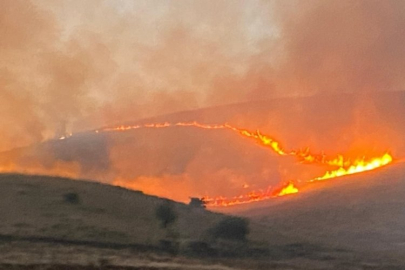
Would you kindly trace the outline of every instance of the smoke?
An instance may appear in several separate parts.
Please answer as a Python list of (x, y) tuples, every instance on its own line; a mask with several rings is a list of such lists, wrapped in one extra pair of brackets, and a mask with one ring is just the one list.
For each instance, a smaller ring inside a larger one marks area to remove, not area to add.
[[(351, 155), (381, 153), (394, 145), (403, 153), (401, 133), (405, 128), (402, 119), (403, 99), (389, 98), (373, 93), (403, 90), (405, 67), (405, 34), (405, 2), (399, 0), (373, 1), (296, 0), (278, 1), (188, 1), (70, 0), (2, 0), (0, 6), (0, 151), (33, 144), (74, 132), (180, 111), (240, 102), (252, 103), (158, 117), (158, 121), (198, 121), (214, 123), (230, 123), (253, 130), (260, 128), (291, 147), (309, 146), (317, 152), (339, 153), (343, 151)], [(166, 133), (155, 138), (149, 133), (139, 139), (99, 137), (80, 137), (67, 142), (30, 148), (29, 152), (2, 156), (2, 167), (9, 171), (24, 168), (30, 173), (49, 173), (77, 177), (87, 177), (171, 196), (163, 185), (170, 180), (180, 191), (170, 197), (185, 200), (184, 194), (197, 194), (201, 191), (235, 194), (244, 184), (256, 188), (264, 188), (292, 176), (305, 178), (302, 170), (293, 171), (289, 160), (284, 167), (260, 150), (251, 150), (251, 145), (236, 147), (236, 138), (231, 145), (219, 134), (204, 151), (200, 132), (195, 134), (198, 140), (178, 133)], [(284, 97), (301, 97), (314, 96), (310, 99), (277, 99)], [(206, 186), (207, 179), (217, 185)], [(257, 101), (273, 100), (267, 104)]]
[(266, 99), (283, 96), (304, 96), (327, 92), (355, 92), (393, 90), (402, 90), (405, 56), (403, 48), (405, 20), (404, 1), (255, 1), (247, 3), (243, 1), (175, 1), (163, 3), (159, 1), (39, 1), (5, 0), (0, 3), (1, 36), (0, 47), (1, 63), (0, 67), (1, 119), (1, 150), (34, 143), (67, 132), (85, 130), (108, 124), (176, 111), (222, 104)]
[(325, 91), (338, 92), (358, 92), (403, 90), (404, 80), (402, 75), (404, 71), (405, 53), (401, 45), (405, 40), (403, 33), (405, 22), (405, 2), (399, 1), (316, 1), (288, 1), (280, 7), (277, 20), (281, 22), (280, 27), (280, 34), (286, 56), (282, 58), (281, 74), (290, 81), (281, 87), (289, 86), (297, 92), (302, 91), (317, 93)]

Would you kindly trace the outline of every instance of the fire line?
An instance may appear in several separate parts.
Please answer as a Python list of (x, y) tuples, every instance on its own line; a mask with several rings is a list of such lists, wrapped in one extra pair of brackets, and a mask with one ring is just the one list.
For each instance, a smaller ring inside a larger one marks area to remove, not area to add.
[[(363, 158), (353, 159), (346, 158), (341, 155), (334, 157), (329, 157), (323, 154), (315, 154), (311, 153), (309, 148), (302, 150), (286, 150), (282, 147), (280, 142), (268, 135), (263, 134), (260, 130), (252, 131), (227, 124), (205, 124), (194, 121), (193, 122), (161, 123), (154, 123), (138, 125), (123, 125), (95, 130), (96, 133), (103, 132), (111, 132), (128, 131), (137, 129), (150, 128), (190, 127), (214, 130), (224, 129), (233, 131), (245, 138), (250, 139), (262, 146), (266, 147), (279, 156), (293, 156), (300, 162), (304, 164), (318, 164), (335, 168), (332, 170), (326, 170), (324, 175), (306, 181), (306, 183), (310, 183), (318, 181), (323, 181), (347, 175), (355, 174), (376, 169), (390, 164), (394, 159), (388, 152), (380, 156), (367, 159)], [(270, 188), (266, 191), (253, 191), (246, 194), (233, 197), (223, 197), (221, 196), (213, 198), (207, 196), (203, 198), (208, 206), (229, 206), (266, 200), (283, 196), (294, 194), (300, 192), (292, 180), (285, 184), (277, 189), (271, 190)]]

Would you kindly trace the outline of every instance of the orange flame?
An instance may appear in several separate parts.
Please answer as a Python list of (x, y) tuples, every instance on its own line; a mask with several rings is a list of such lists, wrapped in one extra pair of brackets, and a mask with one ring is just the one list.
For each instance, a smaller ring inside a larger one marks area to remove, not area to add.
[(264, 192), (262, 191), (252, 191), (244, 195), (237, 196), (230, 198), (225, 197), (221, 196), (213, 198), (207, 196), (202, 198), (206, 203), (207, 206), (216, 207), (220, 206), (223, 207), (238, 205), (261, 201), (283, 196), (291, 194), (299, 193), (299, 189), (291, 182), (289, 182), (281, 188), (272, 191), (270, 187)]
[[(226, 123), (213, 125), (194, 122), (160, 123), (154, 123), (135, 125), (123, 125), (115, 127), (109, 127), (99, 130), (95, 130), (96, 133), (102, 132), (121, 131), (126, 131), (144, 128), (158, 128), (181, 127), (192, 127), (204, 129), (211, 129), (215, 130), (222, 129), (233, 131), (245, 138), (251, 139), (260, 145), (269, 148), (278, 155), (283, 156), (294, 156), (300, 162), (304, 164), (320, 164), (328, 167), (332, 166), (337, 168), (333, 170), (328, 170), (321, 176), (308, 180), (307, 183), (318, 181), (322, 181), (334, 178), (372, 170), (388, 165), (393, 161), (393, 157), (387, 153), (379, 157), (375, 157), (370, 159), (361, 158), (352, 160), (341, 155), (334, 157), (328, 157), (324, 154), (314, 154), (310, 152), (309, 148), (286, 151), (277, 140), (268, 135), (263, 134), (260, 130), (251, 131), (233, 126)], [(252, 191), (246, 194), (233, 197), (225, 197), (221, 196), (214, 198), (207, 197), (203, 198), (206, 202), (208, 206), (228, 206), (248, 203), (265, 200), (286, 195), (298, 193), (299, 189), (292, 182), (288, 182), (285, 186), (277, 190), (273, 190), (269, 189), (265, 191)], [(66, 139), (74, 135), (70, 134), (60, 139)]]
[[(123, 125), (115, 127), (107, 128), (100, 130), (105, 132), (114, 131), (125, 131), (137, 129), (142, 128), (154, 128), (179, 127), (195, 127), (205, 129), (226, 129), (234, 131), (245, 137), (254, 139), (258, 143), (264, 146), (269, 147), (276, 153), (280, 155), (286, 155), (281, 146), (279, 142), (268, 136), (263, 134), (258, 130), (254, 132), (232, 126), (228, 124), (219, 124), (215, 125), (203, 124), (202, 124), (195, 121), (191, 122), (180, 122), (171, 124), (167, 122), (163, 123), (126, 126)], [(96, 133), (100, 132), (99, 130), (95, 130)]]
[[(301, 162), (307, 164), (320, 164), (328, 166), (335, 166), (339, 168), (326, 172), (323, 176), (312, 179), (306, 182), (314, 182), (372, 170), (390, 164), (393, 159), (391, 155), (387, 153), (380, 157), (373, 158), (368, 160), (362, 159), (351, 160), (340, 155), (334, 158), (330, 158), (323, 154), (314, 154), (309, 151), (309, 148), (302, 150), (285, 151), (279, 142), (267, 135), (262, 134), (259, 130), (255, 132), (235, 127), (228, 124), (218, 124), (214, 125), (202, 124), (195, 121), (193, 122), (186, 122), (153, 124), (149, 124), (129, 126), (121, 126), (102, 129), (102, 131), (124, 131), (141, 128), (154, 128), (179, 127), (194, 127), (206, 129), (227, 129), (238, 133), (243, 137), (252, 139), (262, 146), (269, 147), (275, 153), (281, 156), (295, 156)], [(288, 184), (279, 190), (262, 192), (252, 191), (245, 195), (236, 196), (231, 198), (227, 198), (222, 196), (214, 198), (207, 197), (203, 198), (206, 202), (208, 206), (229, 206), (265, 200), (290, 194), (294, 194), (299, 192), (298, 188), (290, 181)]]
[(327, 171), (323, 176), (316, 178), (310, 181), (319, 181), (342, 176), (347, 175), (373, 170), (380, 167), (387, 165), (393, 161), (393, 159), (391, 155), (387, 153), (383, 155), (383, 156), (371, 159), (370, 161), (365, 161), (364, 159), (356, 160), (350, 165), (347, 167), (340, 167), (336, 170), (331, 171)]
[[(371, 159), (372, 160), (367, 161), (363, 159), (354, 160), (352, 164), (347, 167), (340, 167), (336, 170), (328, 171), (322, 176), (309, 180), (308, 183), (318, 181), (359, 173), (376, 169), (390, 164), (393, 160), (392, 156), (386, 152), (383, 156)], [(251, 196), (242, 195), (237, 197), (231, 198), (220, 197), (207, 200), (207, 206), (231, 206), (241, 204), (266, 200), (286, 195), (298, 193), (299, 189), (290, 181), (285, 187), (278, 191), (277, 190), (273, 192), (269, 196), (269, 192), (265, 193), (250, 192), (256, 195), (255, 196)], [(342, 157), (340, 160), (344, 160)]]
[(299, 192), (298, 188), (294, 186), (295, 185), (291, 182), (289, 182), (287, 186), (283, 187), (275, 196), (275, 197), (279, 197), (291, 194), (294, 194)]

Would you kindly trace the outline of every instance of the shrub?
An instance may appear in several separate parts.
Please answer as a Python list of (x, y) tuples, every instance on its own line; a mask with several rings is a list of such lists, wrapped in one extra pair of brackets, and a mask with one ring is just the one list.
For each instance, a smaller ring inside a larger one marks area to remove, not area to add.
[(155, 213), (157, 218), (158, 218), (161, 223), (162, 228), (166, 228), (177, 220), (177, 215), (174, 210), (172, 203), (167, 202), (158, 206)]
[(63, 195), (64, 199), (64, 201), (69, 203), (72, 204), (79, 204), (80, 202), (80, 198), (78, 194), (74, 192), (71, 192), (67, 193)]
[(228, 240), (245, 241), (246, 237), (249, 232), (249, 224), (248, 220), (243, 218), (237, 217), (227, 217), (221, 221), (212, 228), (210, 230), (211, 235), (216, 239), (218, 238)]
[(206, 208), (206, 202), (203, 200), (205, 199), (192, 197), (190, 199), (189, 206), (197, 208)]

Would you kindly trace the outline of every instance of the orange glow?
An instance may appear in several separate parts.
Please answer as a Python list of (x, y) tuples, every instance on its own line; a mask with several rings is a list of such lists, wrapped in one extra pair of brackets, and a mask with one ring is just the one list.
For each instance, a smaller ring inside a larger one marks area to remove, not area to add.
[[(308, 147), (303, 150), (294, 150), (288, 151), (284, 150), (280, 143), (269, 135), (265, 135), (260, 131), (251, 131), (233, 126), (228, 124), (217, 124), (213, 125), (203, 124), (194, 121), (192, 122), (164, 123), (127, 126), (121, 126), (103, 129), (100, 131), (124, 131), (142, 128), (155, 128), (178, 127), (193, 127), (205, 129), (226, 129), (236, 132), (243, 137), (254, 140), (258, 144), (269, 148), (278, 155), (283, 156), (294, 156), (300, 162), (304, 164), (319, 164), (330, 167), (339, 167), (337, 169), (326, 171), (323, 176), (308, 180), (307, 183), (335, 178), (343, 176), (372, 170), (390, 164), (393, 160), (392, 156), (387, 153), (381, 156), (368, 159), (363, 158), (352, 160), (341, 155), (332, 158), (328, 157), (324, 154), (312, 154)], [(277, 197), (298, 193), (298, 189), (292, 182), (288, 182), (288, 184), (278, 190), (256, 191), (252, 191), (246, 194), (233, 197), (228, 197), (220, 196), (213, 198), (207, 196), (203, 198), (206, 202), (208, 206), (230, 206), (266, 200)]]
[(252, 191), (244, 195), (241, 195), (229, 198), (221, 196), (220, 196), (213, 198), (206, 196), (202, 198), (206, 203), (207, 206), (212, 207), (224, 207), (243, 204), (260, 201), (272, 198), (274, 197), (271, 193), (269, 188), (267, 191)]
[(214, 207), (224, 207), (249, 203), (267, 200), (274, 198), (297, 193), (299, 192), (298, 188), (294, 184), (293, 182), (288, 182), (287, 184), (280, 188), (273, 190), (269, 187), (266, 191), (252, 191), (244, 195), (241, 195), (230, 198), (220, 196), (213, 198), (207, 196), (202, 198), (206, 202), (207, 206)]
[(349, 166), (346, 167), (342, 166), (335, 170), (327, 171), (323, 176), (316, 178), (310, 181), (318, 181), (325, 180), (342, 176), (354, 174), (363, 172), (373, 170), (380, 167), (385, 166), (391, 163), (393, 159), (390, 154), (387, 153), (380, 157), (374, 158), (368, 161), (364, 160), (365, 159), (356, 160)]
[[(221, 129), (228, 130), (261, 146), (268, 148), (274, 153), (279, 156), (291, 156), (296, 158), (298, 162), (309, 165), (314, 164), (325, 166), (324, 175), (301, 182), (300, 187), (310, 183), (373, 170), (387, 165), (393, 162), (393, 158), (388, 152), (378, 157), (351, 159), (341, 155), (330, 157), (322, 153), (318, 154), (311, 153), (309, 148), (302, 148), (299, 150), (286, 150), (282, 147), (280, 142), (268, 135), (263, 134), (260, 130), (252, 131), (227, 124), (204, 124), (193, 121), (194, 122), (162, 123), (154, 123), (135, 125), (124, 125), (97, 130), (93, 131), (97, 133), (104, 132), (117, 132), (126, 131), (144, 128), (165, 128), (184, 127), (217, 130)], [(241, 195), (232, 197), (219, 196), (217, 197), (203, 197), (209, 207), (222, 206), (230, 206), (266, 200), (292, 194), (297, 194), (299, 190), (292, 181), (277, 189), (273, 189), (269, 188), (265, 191), (251, 191)], [(0, 172), (9, 172), (24, 171), (28, 173), (39, 173), (57, 175), (62, 176), (75, 177), (80, 174), (80, 165), (75, 163), (71, 164), (66, 164), (60, 161), (51, 169), (47, 169), (37, 165), (23, 170), (19, 169), (13, 164), (9, 164), (0, 168)], [(172, 197), (171, 192), (167, 193), (162, 183), (173, 182), (177, 182), (181, 183), (181, 181), (161, 181), (161, 179), (144, 177), (142, 181), (129, 181), (126, 179), (115, 180), (113, 184), (127, 187), (133, 189), (139, 189), (149, 194)], [(192, 187), (185, 189), (182, 184), (176, 189), (184, 191), (182, 195), (192, 193)], [(70, 134), (59, 139), (61, 140), (68, 139), (75, 134)], [(249, 183), (243, 183), (243, 189), (249, 190)]]
[[(338, 169), (331, 171), (327, 171), (323, 176), (312, 179), (308, 181), (308, 183), (317, 181), (326, 180), (343, 176), (373, 170), (390, 164), (393, 160), (392, 156), (386, 152), (383, 156), (371, 159), (372, 160), (367, 161), (363, 159), (354, 160), (352, 164), (347, 167), (339, 167)], [(273, 191), (270, 195), (269, 192), (263, 193), (251, 192), (247, 195), (242, 195), (237, 197), (231, 198), (220, 197), (216, 198), (207, 199), (207, 206), (230, 206), (266, 200), (286, 195), (298, 193), (299, 189), (290, 181), (287, 185), (280, 190)], [(335, 164), (341, 164), (339, 160), (344, 160), (343, 157), (336, 160), (338, 162)]]
[(296, 188), (292, 182), (289, 182), (287, 186), (283, 187), (278, 193), (276, 193), (275, 197), (279, 197), (287, 195), (292, 194), (298, 193), (298, 188)]
[(125, 131), (137, 129), (142, 128), (155, 128), (178, 127), (195, 127), (205, 129), (226, 129), (231, 130), (238, 133), (244, 137), (254, 139), (258, 143), (262, 145), (270, 148), (276, 153), (280, 155), (286, 155), (286, 154), (280, 145), (280, 143), (267, 135), (264, 135), (258, 130), (254, 132), (232, 126), (228, 124), (215, 124), (217, 125), (202, 124), (194, 121), (192, 122), (180, 122), (171, 124), (171, 123), (164, 122), (166, 123), (148, 124), (141, 125), (123, 126), (123, 125), (115, 127), (101, 129), (94, 131), (97, 133), (101, 131), (107, 132), (112, 131)]

